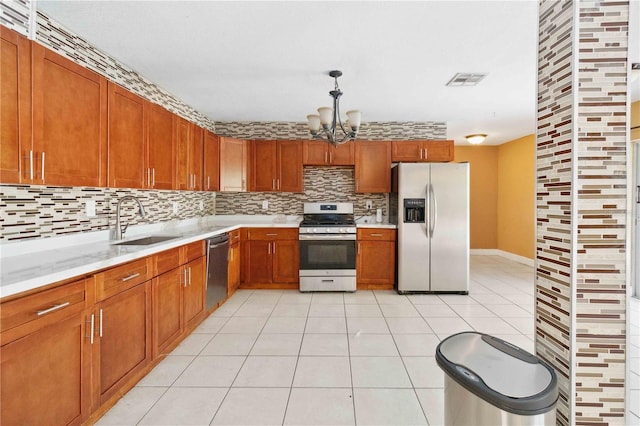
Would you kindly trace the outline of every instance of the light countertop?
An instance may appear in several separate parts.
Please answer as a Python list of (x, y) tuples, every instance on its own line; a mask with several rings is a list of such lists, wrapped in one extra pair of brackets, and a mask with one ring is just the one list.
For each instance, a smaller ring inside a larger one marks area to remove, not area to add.
[[(97, 271), (211, 237), (243, 227), (298, 227), (301, 220), (300, 216), (234, 215), (218, 215), (180, 221), (164, 222), (158, 224), (133, 226), (128, 230), (125, 241), (151, 235), (164, 235), (177, 237), (166, 241), (146, 246), (115, 245), (110, 239), (110, 231), (101, 231), (19, 242), (0, 244), (0, 298), (6, 297), (64, 280), (91, 274)], [(366, 217), (357, 220), (357, 227), (395, 229), (396, 226), (387, 222), (375, 223), (375, 217)]]
[(110, 238), (110, 231), (103, 231), (5, 244), (0, 245), (0, 297), (6, 297), (60, 281), (93, 273), (93, 272), (204, 239), (242, 227), (298, 227), (301, 218), (294, 216), (283, 217), (269, 216), (222, 216), (218, 215), (175, 222), (165, 222), (154, 225), (132, 226), (123, 241), (150, 235), (170, 235), (178, 238), (147, 246), (134, 246), (114, 245)]

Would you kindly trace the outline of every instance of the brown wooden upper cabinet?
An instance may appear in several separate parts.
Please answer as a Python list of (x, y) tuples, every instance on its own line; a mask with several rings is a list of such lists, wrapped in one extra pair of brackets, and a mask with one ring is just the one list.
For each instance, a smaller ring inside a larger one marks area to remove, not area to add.
[(35, 178), (34, 161), (31, 134), (31, 51), (30, 42), (24, 37), (6, 27), (0, 26), (0, 93), (1, 97), (0, 108), (0, 183), (31, 183)]
[(303, 143), (303, 165), (327, 166), (332, 165), (338, 166), (341, 165), (355, 165), (354, 142), (347, 142), (341, 145), (335, 146), (328, 142), (322, 141), (309, 141), (305, 140)]
[(302, 145), (301, 141), (291, 140), (253, 140), (251, 144), (251, 155), (250, 161), (251, 169), (249, 191), (265, 192), (274, 191), (281, 192), (302, 192), (303, 188)]
[(176, 177), (176, 168), (174, 142), (174, 114), (159, 106), (151, 103), (114, 83), (108, 82), (108, 187), (116, 187), (153, 189), (174, 189), (174, 181)]
[(99, 75), (67, 59), (36, 43), (31, 43), (32, 48), (33, 86), (33, 162), (36, 170), (34, 183), (38, 184), (104, 187), (107, 182), (107, 80)]
[(201, 128), (178, 116), (174, 115), (175, 124), (174, 128), (175, 134), (176, 158), (176, 189), (181, 190), (202, 190), (202, 170), (203, 140), (204, 130)]
[(148, 101), (109, 81), (108, 86), (108, 186), (124, 188), (146, 188), (151, 187), (151, 177), (150, 168), (146, 167), (147, 127)]
[(361, 141), (357, 140), (355, 144), (355, 193), (386, 193), (390, 192), (391, 168), (391, 142), (387, 141)]
[(220, 137), (220, 191), (241, 192), (247, 191), (247, 141), (245, 140), (228, 137)]
[(203, 187), (204, 191), (218, 191), (220, 188), (220, 180), (219, 165), (220, 161), (219, 148), (219, 137), (209, 131), (204, 131), (204, 145), (203, 149), (204, 163), (204, 178)]
[(148, 173), (150, 176), (150, 188), (159, 189), (174, 189), (175, 185), (176, 173), (174, 134), (174, 115), (159, 105), (150, 104), (148, 119)]
[(446, 162), (453, 161), (454, 155), (454, 144), (453, 140), (414, 140), (410, 141), (396, 141), (392, 142), (392, 162)]

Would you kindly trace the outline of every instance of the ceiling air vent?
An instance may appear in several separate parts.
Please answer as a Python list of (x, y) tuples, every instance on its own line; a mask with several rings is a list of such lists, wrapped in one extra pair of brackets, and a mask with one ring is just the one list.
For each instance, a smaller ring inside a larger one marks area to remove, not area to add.
[(446, 86), (474, 86), (478, 84), (487, 74), (481, 73), (457, 73), (454, 77), (450, 79)]

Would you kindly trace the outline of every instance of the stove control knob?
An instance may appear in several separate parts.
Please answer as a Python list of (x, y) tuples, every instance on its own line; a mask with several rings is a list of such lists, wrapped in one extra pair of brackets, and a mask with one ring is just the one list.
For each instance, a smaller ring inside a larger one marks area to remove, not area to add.
[(327, 233), (331, 233), (332, 231), (333, 230), (329, 227), (327, 227), (326, 229), (325, 227), (325, 232)]
[(339, 231), (341, 233), (345, 233), (346, 231), (346, 229), (344, 228), (340, 228)]

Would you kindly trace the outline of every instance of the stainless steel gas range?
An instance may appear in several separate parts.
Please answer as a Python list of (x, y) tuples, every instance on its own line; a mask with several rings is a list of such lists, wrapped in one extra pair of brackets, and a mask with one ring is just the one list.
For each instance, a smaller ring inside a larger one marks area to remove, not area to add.
[(299, 235), (300, 245), (300, 291), (304, 292), (313, 291), (345, 291), (352, 292), (356, 290), (356, 227), (353, 214), (353, 203), (305, 203), (303, 220), (300, 225)]

